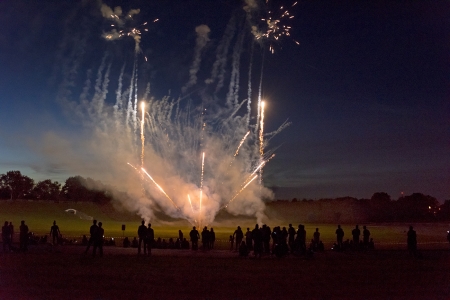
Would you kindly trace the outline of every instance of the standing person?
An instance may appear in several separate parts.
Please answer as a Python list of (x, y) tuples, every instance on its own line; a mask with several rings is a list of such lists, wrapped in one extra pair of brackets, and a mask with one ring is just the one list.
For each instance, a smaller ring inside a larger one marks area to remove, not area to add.
[(291, 250), (291, 254), (293, 252), (294, 248), (295, 235), (296, 233), (295, 228), (291, 225), (293, 224), (289, 224), (288, 233), (288, 243)]
[(364, 227), (363, 225), (363, 242), (364, 248), (366, 248), (367, 249), (369, 244), (370, 238), (370, 232), (365, 225)]
[(209, 248), (209, 236), (210, 234), (206, 226), (205, 226), (203, 230), (201, 235), (202, 239), (202, 244), (203, 250), (208, 250)]
[(85, 251), (85, 254), (87, 254), (89, 250), (91, 245), (94, 244), (96, 235), (97, 233), (98, 228), (97, 224), (97, 220), (94, 219), (93, 221), (93, 225), (90, 226), (90, 237), (88, 241), (87, 247)]
[(142, 219), (141, 224), (138, 228), (138, 235), (139, 239), (138, 250), (138, 256), (141, 252), (141, 248), (142, 242), (144, 245), (144, 254), (147, 254), (146, 243), (147, 232), (147, 228), (145, 225), (145, 221), (143, 220)]
[[(149, 257), (151, 255), (151, 251), (154, 241), (154, 231), (152, 227), (151, 229), (151, 225), (149, 222), (146, 232), (146, 240), (148, 253)], [(181, 230), (180, 231), (181, 233)]]
[(252, 233), (248, 227), (247, 230), (247, 231), (245, 235), (246, 239), (246, 244), (247, 248), (249, 251), (253, 249), (252, 242)]
[(339, 250), (342, 250), (343, 246), (343, 242), (344, 232), (342, 228), (341, 229), (341, 225), (338, 225), (338, 227), (335, 233), (336, 233), (337, 239), (337, 245)]
[(10, 235), (10, 239), (11, 245), (13, 244), (14, 234), (14, 227), (11, 221), (9, 224)]
[(213, 229), (212, 227), (210, 230), (210, 249), (213, 249), (214, 247), (215, 239), (216, 239), (214, 230)]
[(94, 236), (94, 242), (93, 253), (93, 257), (95, 257), (97, 248), (99, 249), (99, 254), (101, 258), (103, 255), (103, 246), (104, 230), (102, 227), (102, 222), (99, 222), (98, 225), (96, 232)]
[(257, 223), (255, 226), (255, 229), (252, 230), (252, 235), (254, 252), (254, 256), (257, 257), (261, 257), (263, 249), (263, 238), (261, 230), (260, 231), (259, 226)]
[(315, 251), (316, 249), (317, 251), (318, 247), (320, 240), (320, 233), (318, 228), (316, 228), (316, 230), (313, 235), (314, 247)]
[(360, 230), (358, 225), (357, 224), (353, 230), (352, 229), (353, 245), (355, 249), (357, 249), (359, 245), (360, 239)]
[(236, 252), (240, 246), (243, 239), (244, 235), (240, 227), (239, 225), (233, 234), (233, 238), (235, 238), (236, 242)]
[(7, 221), (5, 221), (4, 225), (2, 228), (2, 234), (3, 248), (3, 252), (10, 252), (11, 250), (11, 237), (10, 228)]
[(26, 225), (24, 220), (21, 221), (20, 230), (20, 250), (25, 251), (27, 251), (28, 236), (29, 230), (28, 226)]
[(183, 233), (180, 229), (179, 231), (178, 235), (179, 233), (179, 238), (180, 242), (183, 241)]
[(411, 226), (410, 225), (409, 230), (407, 233), (407, 242), (409, 253), (414, 255), (414, 256), (416, 255), (417, 247), (417, 238), (416, 231), (413, 230), (413, 226)]
[(191, 230), (189, 235), (191, 240), (192, 246), (192, 250), (198, 250), (198, 241), (200, 238), (199, 232), (197, 231), (195, 225), (192, 230)]
[(54, 221), (53, 224), (53, 226), (51, 226), (50, 235), (52, 238), (52, 244), (55, 245), (55, 240), (57, 244), (58, 243), (59, 235), (60, 237), (60, 232), (59, 228), (56, 224), (56, 221)]
[(264, 252), (268, 254), (270, 253), (270, 246), (271, 232), (272, 234), (271, 228), (267, 225), (263, 225), (263, 238), (264, 248)]
[(298, 227), (296, 242), (298, 246), (298, 250), (299, 250), (301, 254), (306, 254), (306, 229), (305, 231), (304, 225), (300, 224)]

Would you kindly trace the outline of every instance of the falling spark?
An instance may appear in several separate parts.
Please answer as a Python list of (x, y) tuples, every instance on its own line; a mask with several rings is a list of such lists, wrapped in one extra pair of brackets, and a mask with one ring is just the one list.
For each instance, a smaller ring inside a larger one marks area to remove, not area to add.
[(159, 189), (172, 203), (178, 210), (179, 208), (175, 203), (167, 194), (157, 182), (156, 184), (156, 182), (147, 172), (144, 168), (141, 168), (141, 169), (150, 179)]

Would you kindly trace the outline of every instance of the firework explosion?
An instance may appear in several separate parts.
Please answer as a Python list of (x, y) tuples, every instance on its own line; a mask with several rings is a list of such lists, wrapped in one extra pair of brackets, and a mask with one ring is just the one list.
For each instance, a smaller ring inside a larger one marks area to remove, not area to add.
[[(89, 128), (91, 137), (83, 142), (83, 152), (88, 152), (92, 161), (81, 162), (74, 157), (73, 170), (81, 169), (80, 165), (89, 166), (91, 175), (113, 184), (118, 189), (126, 192), (127, 196), (122, 201), (122, 205), (128, 209), (136, 212), (147, 221), (155, 218), (154, 211), (160, 211), (172, 217), (185, 219), (198, 226), (211, 224), (221, 208), (234, 215), (256, 216), (257, 222), (262, 223), (265, 206), (263, 200), (272, 198), (272, 192), (261, 185), (262, 169), (275, 154), (268, 147), (270, 139), (290, 124), (286, 121), (274, 132), (264, 133), (264, 103), (261, 98), (262, 71), (260, 77), (258, 106), (253, 113), (250, 103), (252, 91), (251, 78), (249, 73), (248, 99), (240, 100), (238, 96), (239, 86), (239, 64), (244, 46), (244, 34), (235, 29), (225, 34), (218, 48), (210, 78), (203, 81), (215, 91), (212, 96), (201, 94), (197, 100), (194, 96), (181, 98), (165, 97), (158, 99), (151, 97), (149, 84), (142, 95), (138, 95), (138, 62), (136, 50), (132, 71), (123, 67), (117, 79), (116, 100), (115, 105), (108, 105), (111, 63), (104, 57), (98, 70), (94, 88), (89, 78), (80, 97), (82, 101), (75, 105), (77, 114), (81, 116)], [(197, 37), (193, 63), (189, 72), (190, 80), (182, 89), (184, 93), (197, 83), (197, 76), (204, 47), (208, 41), (209, 26), (201, 25), (196, 28)], [(126, 18), (131, 18), (140, 11), (135, 10), (123, 16), (119, 8), (112, 9), (102, 5), (103, 16), (118, 26), (124, 26)], [(225, 101), (210, 101), (211, 97), (219, 100), (218, 93), (224, 88), (226, 61), (229, 48), (233, 48), (231, 79)], [(95, 94), (90, 98), (86, 97), (92, 89)], [(140, 39), (135, 39), (137, 50)], [(242, 107), (248, 101), (247, 111)]]

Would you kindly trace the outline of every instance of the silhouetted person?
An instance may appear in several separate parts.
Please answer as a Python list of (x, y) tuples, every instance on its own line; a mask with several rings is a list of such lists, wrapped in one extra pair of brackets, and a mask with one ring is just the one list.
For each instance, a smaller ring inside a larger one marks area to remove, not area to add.
[(184, 236), (183, 238), (183, 233), (180, 229), (178, 235), (179, 233), (179, 237), (178, 237), (181, 243), (182, 240), (183, 241)]
[(11, 237), (10, 228), (7, 221), (5, 221), (4, 225), (2, 228), (2, 232), (3, 250), (5, 252), (10, 252), (11, 250)]
[(316, 228), (316, 230), (313, 235), (314, 246), (314, 250), (317, 250), (320, 240), (320, 233), (318, 228)]
[(249, 251), (253, 249), (252, 242), (252, 233), (248, 227), (247, 230), (247, 231), (245, 235), (246, 239), (246, 242), (247, 248)]
[(407, 233), (407, 242), (408, 250), (410, 254), (416, 255), (417, 247), (417, 238), (416, 231), (413, 230), (413, 226), (411, 226), (410, 225), (409, 230)]
[(353, 244), (356, 250), (357, 247), (358, 248), (360, 240), (360, 230), (358, 225), (357, 224), (353, 230), (352, 229)]
[(304, 225), (300, 224), (298, 227), (298, 229), (296, 239), (296, 244), (298, 245), (298, 249), (300, 254), (306, 254), (306, 231)]
[[(147, 228), (146, 231), (146, 241), (148, 253), (148, 255), (151, 255), (151, 250), (153, 246), (154, 242), (154, 231), (152, 227), (151, 229), (151, 224), (149, 223)], [(145, 246), (144, 248), (144, 254), (145, 252)]]
[(88, 244), (88, 240), (86, 236), (87, 235), (83, 235), (82, 240), (82, 242), (81, 242), (83, 246), (86, 246)]
[(209, 236), (210, 247), (208, 248), (213, 249), (214, 247), (215, 240), (216, 238), (215, 233), (212, 227), (210, 230), (210, 238)]
[(239, 225), (233, 234), (234, 239), (235, 237), (236, 245), (236, 252), (240, 246), (243, 239), (244, 235), (240, 227)]
[(255, 229), (252, 230), (252, 234), (254, 253), (255, 257), (261, 257), (263, 249), (263, 238), (261, 230), (260, 231), (259, 226), (257, 223), (255, 226)]
[(11, 245), (13, 244), (14, 236), (14, 227), (11, 221), (9, 224), (10, 235), (10, 239)]
[(102, 258), (103, 254), (103, 244), (104, 230), (102, 227), (102, 222), (98, 222), (98, 227), (94, 236), (93, 256), (94, 258), (96, 255), (96, 251), (98, 247), (99, 250), (99, 254)]
[(138, 241), (135, 236), (131, 243), (131, 247), (133, 248), (137, 248), (138, 246)]
[(28, 250), (27, 246), (28, 242), (29, 230), (28, 226), (26, 225), (24, 220), (22, 220), (21, 223), (19, 230), (20, 230), (20, 250), (24, 251)]
[(243, 241), (242, 241), (239, 247), (239, 255), (243, 257), (247, 257), (249, 252), (245, 242)]
[(188, 242), (186, 238), (184, 238), (181, 244), (181, 248), (184, 249), (189, 249), (190, 245), (189, 244), (189, 240)]
[(192, 246), (192, 250), (198, 250), (198, 241), (200, 238), (199, 232), (197, 231), (195, 225), (192, 230), (191, 230), (189, 235), (191, 240)]
[(205, 226), (203, 230), (202, 231), (201, 235), (202, 239), (202, 244), (203, 250), (208, 250), (209, 248), (209, 241), (210, 233), (206, 226)]
[(126, 248), (130, 247), (131, 243), (128, 238), (129, 237), (125, 237), (125, 239), (123, 241), (123, 247)]
[(61, 234), (59, 228), (56, 224), (56, 220), (55, 222), (54, 220), (53, 225), (52, 227), (51, 225), (50, 236), (52, 236), (52, 244), (55, 245), (55, 240), (57, 245), (58, 243), (59, 237)]
[(271, 232), (272, 234), (270, 227), (266, 225), (263, 225), (262, 232), (263, 230), (263, 240), (264, 252), (266, 253), (270, 253), (270, 246)]
[(89, 250), (91, 245), (94, 243), (95, 237), (97, 233), (98, 228), (97, 224), (97, 220), (93, 220), (93, 225), (91, 225), (90, 230), (90, 238), (89, 238), (87, 247), (85, 251), (85, 254), (87, 254)]
[(344, 232), (340, 225), (338, 225), (338, 227), (335, 233), (336, 233), (337, 241), (337, 246), (339, 250), (342, 250), (343, 248), (343, 242)]
[(365, 225), (364, 227), (363, 225), (363, 242), (364, 248), (368, 248), (370, 237), (370, 232)]
[(291, 252), (293, 252), (295, 237), (296, 231), (292, 224), (289, 224), (288, 231), (288, 243), (291, 250)]
[(142, 253), (141, 252), (141, 248), (142, 242), (144, 245), (144, 254), (147, 254), (147, 247), (146, 243), (147, 233), (147, 228), (145, 225), (145, 221), (143, 220), (142, 219), (141, 224), (138, 228), (138, 235), (139, 239), (138, 250), (138, 254)]

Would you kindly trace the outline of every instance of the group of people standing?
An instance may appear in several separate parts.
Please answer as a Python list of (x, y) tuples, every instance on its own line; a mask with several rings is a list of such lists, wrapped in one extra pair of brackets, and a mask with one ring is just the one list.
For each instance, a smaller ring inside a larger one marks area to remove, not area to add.
[(151, 255), (151, 250), (155, 242), (154, 237), (154, 231), (152, 227), (151, 229), (151, 225), (149, 222), (148, 226), (145, 225), (145, 221), (143, 220), (138, 228), (138, 235), (139, 239), (138, 244), (138, 253), (140, 256), (141, 252), (141, 246), (143, 245), (144, 254), (147, 255)]
[[(2, 233), (3, 251), (6, 252), (11, 252), (13, 248), (12, 246), (14, 237), (14, 227), (12, 223), (12, 222), (5, 221), (4, 226), (2, 226)], [(28, 249), (29, 230), (27, 225), (26, 225), (24, 220), (22, 220), (19, 229), (19, 250), (22, 251), (27, 251)]]
[(201, 236), (200, 235), (198, 231), (194, 225), (193, 229), (192, 229), (189, 234), (192, 246), (192, 250), (198, 250), (198, 242), (200, 238), (201, 237), (202, 245), (203, 250), (209, 250), (214, 249), (214, 244), (216, 239), (214, 230), (212, 227), (209, 231), (206, 226), (202, 229)]
[(104, 231), (102, 227), (102, 222), (98, 222), (98, 224), (97, 225), (97, 220), (93, 219), (93, 225), (91, 225), (90, 230), (90, 237), (87, 244), (87, 247), (84, 253), (86, 256), (92, 244), (93, 246), (93, 257), (97, 256), (96, 255), (97, 249), (99, 250), (99, 256), (103, 256)]

